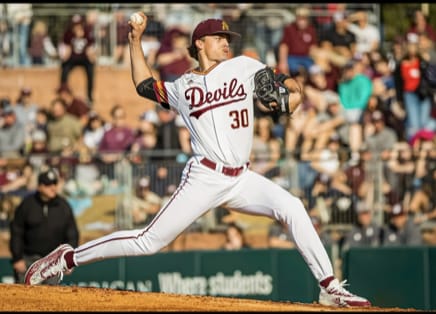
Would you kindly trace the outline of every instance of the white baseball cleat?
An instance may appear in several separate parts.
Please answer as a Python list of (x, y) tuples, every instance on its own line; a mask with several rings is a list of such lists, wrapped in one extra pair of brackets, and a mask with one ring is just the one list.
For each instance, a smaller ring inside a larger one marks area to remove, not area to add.
[(64, 273), (69, 274), (72, 272), (72, 269), (68, 269), (64, 257), (66, 253), (75, 250), (68, 244), (62, 244), (46, 256), (34, 262), (26, 271), (25, 276), (24, 283), (28, 285), (36, 285), (41, 283), (46, 280), (55, 276), (59, 276), (59, 283), (63, 278)]
[(323, 305), (341, 307), (368, 307), (372, 304), (366, 299), (362, 297), (357, 296), (351, 293), (344, 288), (344, 285), (346, 285), (346, 280), (339, 282), (338, 279), (333, 279), (330, 283), (327, 288), (320, 287), (319, 303)]

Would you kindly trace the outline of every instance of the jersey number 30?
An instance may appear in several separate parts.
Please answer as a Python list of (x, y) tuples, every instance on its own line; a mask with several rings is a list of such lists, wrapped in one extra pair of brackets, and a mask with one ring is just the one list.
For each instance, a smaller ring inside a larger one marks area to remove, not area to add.
[(233, 129), (242, 128), (248, 127), (249, 124), (248, 111), (247, 109), (242, 109), (241, 111), (233, 110), (229, 112), (229, 116), (233, 119), (231, 126)]

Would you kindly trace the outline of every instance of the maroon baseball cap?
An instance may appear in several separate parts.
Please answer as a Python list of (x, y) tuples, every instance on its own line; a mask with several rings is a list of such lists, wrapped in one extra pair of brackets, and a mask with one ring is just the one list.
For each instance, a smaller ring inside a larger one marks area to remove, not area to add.
[(207, 35), (223, 34), (227, 34), (231, 37), (240, 37), (240, 34), (229, 30), (228, 24), (224, 21), (220, 19), (206, 19), (198, 24), (194, 30), (192, 34), (191, 47), (194, 47), (195, 41)]

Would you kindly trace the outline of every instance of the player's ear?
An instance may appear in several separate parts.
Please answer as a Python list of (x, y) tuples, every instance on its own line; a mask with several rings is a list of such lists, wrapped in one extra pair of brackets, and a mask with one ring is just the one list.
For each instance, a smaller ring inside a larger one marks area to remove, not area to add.
[(204, 47), (205, 42), (204, 38), (199, 38), (201, 39), (197, 39), (195, 42), (195, 44), (197, 48), (197, 50), (202, 50)]

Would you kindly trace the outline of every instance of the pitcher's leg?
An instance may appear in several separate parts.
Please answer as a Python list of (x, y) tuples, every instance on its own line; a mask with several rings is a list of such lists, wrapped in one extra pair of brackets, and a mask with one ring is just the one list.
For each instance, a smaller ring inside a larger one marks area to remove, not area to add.
[(76, 265), (78, 266), (105, 259), (126, 256), (131, 256), (150, 255), (157, 252), (169, 244), (184, 230), (199, 217), (212, 207), (217, 206), (217, 201), (216, 196), (217, 192), (213, 186), (205, 185), (203, 181), (195, 178), (195, 174), (190, 175), (186, 175), (168, 202), (163, 206), (149, 225), (142, 229), (119, 231), (113, 233), (91, 241), (80, 246), (75, 249), (74, 260)]
[(268, 216), (281, 222), (287, 225), (290, 233), (295, 243), (297, 248), (311, 270), (315, 278), (319, 281), (333, 275), (333, 268), (331, 262), (324, 246), (321, 241), (301, 200), (291, 194), (275, 183), (256, 173), (248, 171), (235, 189), (235, 194), (232, 201), (229, 204), (230, 207), (245, 213)]

